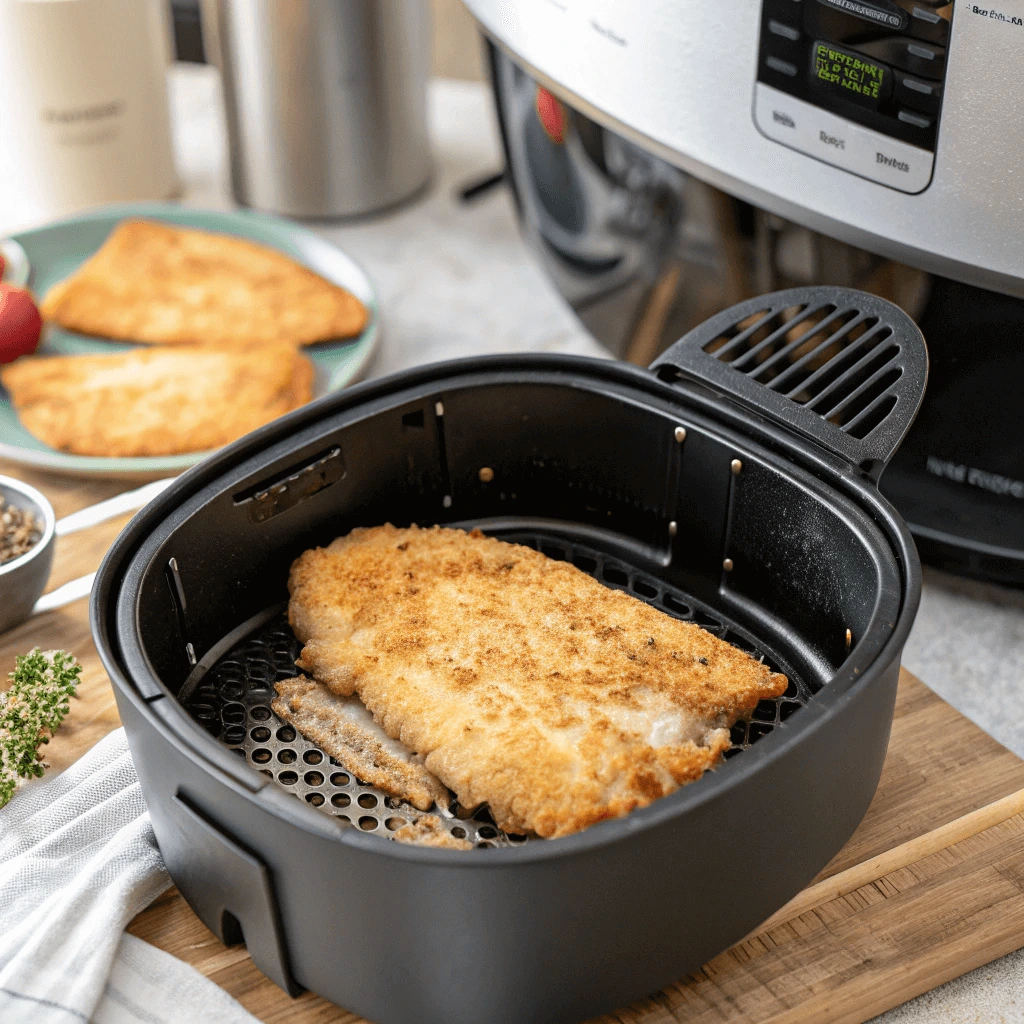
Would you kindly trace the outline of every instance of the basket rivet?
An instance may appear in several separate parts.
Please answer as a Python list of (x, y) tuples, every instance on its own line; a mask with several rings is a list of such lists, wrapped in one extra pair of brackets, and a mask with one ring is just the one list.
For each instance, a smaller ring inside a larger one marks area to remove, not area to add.
[(677, 536), (678, 526), (676, 521), (670, 521), (668, 525), (668, 533), (671, 538)]
[(490, 467), (485, 466), (480, 468), (478, 475), (481, 482), (486, 483), (491, 483), (494, 479), (494, 470)]
[(734, 566), (734, 561), (730, 558), (725, 558), (723, 562), (723, 567), (724, 571), (729, 572), (733, 571)]
[(738, 476), (742, 471), (743, 465), (740, 459), (733, 459), (731, 462), (731, 470), (734, 475)]
[(444, 417), (444, 407), (442, 402), (439, 401), (435, 403), (435, 412), (436, 416), (440, 417)]
[(445, 509), (452, 507), (452, 497), (449, 495), (445, 495), (442, 500), (442, 504)]
[(677, 426), (674, 431), (674, 437), (677, 442), (681, 443), (686, 440), (687, 433), (686, 429), (681, 426)]

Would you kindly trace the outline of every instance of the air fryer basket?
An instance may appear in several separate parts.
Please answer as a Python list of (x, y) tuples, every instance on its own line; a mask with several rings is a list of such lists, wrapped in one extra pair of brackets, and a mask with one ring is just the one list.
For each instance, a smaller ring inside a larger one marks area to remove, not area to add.
[[(919, 599), (919, 568), (907, 531), (873, 484), (913, 419), (924, 389), (927, 361), (921, 334), (898, 308), (860, 292), (819, 288), (777, 293), (726, 311), (680, 341), (648, 372), (613, 363), (552, 357), (490, 358), (423, 368), (333, 396), (257, 432), (194, 469), (131, 523), (101, 567), (93, 604), (94, 634), (113, 682), (160, 845), (173, 879), (201, 917), (224, 941), (245, 941), (258, 967), (293, 994), (305, 986), (377, 1022), (570, 1021), (610, 1009), (661, 987), (738, 939), (803, 887), (851, 835), (874, 792), (888, 740), (901, 650)], [(476, 848), (466, 851), (424, 849), (387, 841), (393, 831), (421, 813), (354, 778), (270, 711), (273, 682), (294, 674), (298, 647), (284, 616), (288, 565), (303, 550), (361, 526), (386, 522), (473, 526), (560, 559), (677, 617), (691, 619), (788, 674), (790, 688), (736, 727), (727, 764), (640, 812), (555, 841), (504, 836), (483, 810), (471, 816), (454, 804), (445, 825)]]

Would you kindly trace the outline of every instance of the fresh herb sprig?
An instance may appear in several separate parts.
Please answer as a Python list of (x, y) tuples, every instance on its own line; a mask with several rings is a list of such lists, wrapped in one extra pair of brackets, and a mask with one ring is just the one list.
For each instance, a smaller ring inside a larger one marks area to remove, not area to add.
[(69, 711), (69, 699), (76, 694), (81, 668), (72, 657), (62, 650), (43, 652), (37, 647), (28, 654), (16, 658), (15, 670), (9, 674), (12, 684), (0, 697), (0, 808), (8, 803), (22, 780), (41, 777), (47, 765), (38, 748), (48, 742)]

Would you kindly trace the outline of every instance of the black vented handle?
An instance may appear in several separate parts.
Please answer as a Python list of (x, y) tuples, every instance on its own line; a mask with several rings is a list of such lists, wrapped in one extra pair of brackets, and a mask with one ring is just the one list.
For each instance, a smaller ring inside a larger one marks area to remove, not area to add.
[(662, 354), (650, 367), (662, 381), (689, 378), (713, 387), (753, 411), (815, 441), (877, 479), (907, 433), (922, 403), (928, 374), (928, 355), (923, 335), (908, 315), (893, 303), (862, 291), (837, 287), (817, 286), (784, 290), (740, 303), (705, 321)]

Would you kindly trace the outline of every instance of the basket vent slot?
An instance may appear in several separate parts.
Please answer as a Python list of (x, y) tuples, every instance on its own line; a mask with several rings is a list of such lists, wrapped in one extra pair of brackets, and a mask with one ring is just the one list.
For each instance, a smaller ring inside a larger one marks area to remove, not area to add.
[(181, 638), (184, 643), (184, 649), (189, 665), (194, 667), (197, 663), (194, 647), (189, 638), (187, 617), (186, 613), (187, 605), (185, 593), (176, 558), (171, 557), (165, 568), (165, 578), (167, 582), (175, 612), (175, 616)]
[(289, 468), (275, 477), (251, 486), (233, 496), (235, 506), (245, 506), (251, 522), (262, 523), (306, 500), (344, 478), (346, 471), (341, 449), (335, 446), (304, 462)]

